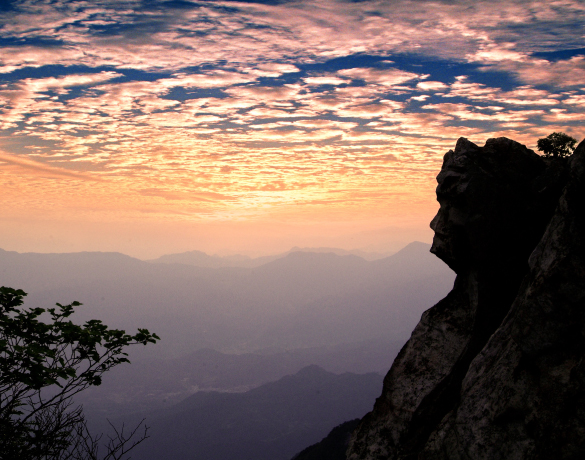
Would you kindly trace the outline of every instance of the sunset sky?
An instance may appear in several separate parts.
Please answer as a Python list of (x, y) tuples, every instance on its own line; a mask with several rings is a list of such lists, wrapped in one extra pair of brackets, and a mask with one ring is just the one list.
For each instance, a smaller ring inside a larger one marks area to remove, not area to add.
[(431, 241), (428, 224), (437, 210), (434, 191), (443, 155), (462, 135), (482, 146), (489, 137), (507, 136), (536, 149), (536, 139), (561, 130), (581, 140), (585, 132), (585, 0), (547, 1), (355, 1), (333, 0), (295, 1), (98, 1), (26, 0), (1, 3), (0, 18), (0, 248), (22, 252), (118, 251), (145, 259), (194, 249), (223, 254), (238, 252), (259, 255), (287, 250), (293, 246), (331, 246), (390, 252), (413, 240)]

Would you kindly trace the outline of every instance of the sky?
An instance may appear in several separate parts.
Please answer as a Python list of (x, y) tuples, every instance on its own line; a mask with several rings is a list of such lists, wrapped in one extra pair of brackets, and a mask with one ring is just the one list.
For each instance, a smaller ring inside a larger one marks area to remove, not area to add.
[(293, 246), (328, 246), (384, 252), (394, 251), (411, 241), (433, 239), (428, 225), (438, 208), (434, 191), (443, 156), (463, 136), (482, 146), (488, 138), (506, 136), (536, 150), (536, 140), (558, 130), (581, 140), (585, 134), (585, 1), (353, 0), (163, 1), (159, 0), (31, 1), (3, 1), (0, 11), (0, 248), (22, 252), (117, 251), (145, 259), (188, 250), (259, 255), (284, 251)]

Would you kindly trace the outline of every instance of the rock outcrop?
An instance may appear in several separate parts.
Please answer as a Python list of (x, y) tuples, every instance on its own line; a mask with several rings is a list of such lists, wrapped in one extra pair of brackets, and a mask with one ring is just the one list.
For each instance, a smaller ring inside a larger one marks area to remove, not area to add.
[(385, 378), (383, 391), (372, 411), (361, 422), (353, 436), (348, 452), (348, 460), (473, 459), (585, 459), (585, 140), (569, 160), (547, 160), (521, 145), (506, 138), (491, 139), (481, 148), (461, 137), (454, 151), (447, 152), (438, 178), (437, 197), (441, 208), (431, 224), (435, 234), (431, 251), (447, 263), (457, 274), (453, 290), (439, 303), (425, 312)]

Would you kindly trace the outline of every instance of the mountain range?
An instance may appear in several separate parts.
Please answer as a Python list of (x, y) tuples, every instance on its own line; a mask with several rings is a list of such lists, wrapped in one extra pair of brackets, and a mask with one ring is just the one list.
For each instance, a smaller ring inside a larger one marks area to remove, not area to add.
[(164, 255), (156, 259), (149, 260), (149, 262), (156, 263), (177, 263), (201, 267), (215, 268), (226, 267), (254, 268), (284, 257), (295, 252), (327, 253), (331, 253), (342, 256), (345, 255), (355, 255), (369, 261), (375, 260), (387, 257), (392, 253), (377, 253), (360, 250), (352, 250), (350, 251), (337, 248), (323, 247), (294, 247), (286, 252), (278, 254), (254, 258), (240, 254), (225, 256), (209, 255), (201, 251), (196, 250), (179, 253)]
[(104, 376), (104, 383), (77, 396), (93, 426), (101, 427), (108, 417), (128, 424), (146, 414), (152, 435), (137, 458), (220, 458), (289, 459), (304, 448), (321, 440), (334, 426), (367, 413), (381, 389), (381, 376), (389, 367), (424, 310), (445, 295), (453, 285), (453, 272), (429, 252), (429, 245), (415, 242), (389, 257), (370, 260), (339, 250), (294, 250), (254, 267), (220, 266), (195, 266), (193, 259), (202, 258), (200, 254), (170, 255), (157, 261), (142, 261), (119, 253), (25, 254), (0, 250), (0, 284), (28, 291), (25, 307), (49, 307), (56, 303), (82, 302), (75, 312), (76, 322), (97, 318), (109, 326), (132, 331), (141, 326), (158, 334), (162, 339), (157, 345), (130, 349), (131, 364), (117, 367)]
[(413, 243), (392, 256), (374, 261), (367, 261), (355, 255), (341, 256), (331, 253), (292, 252), (286, 256), (254, 268), (228, 267), (217, 268), (199, 267), (176, 263), (150, 263), (117, 253), (23, 254), (7, 251), (0, 251), (0, 284), (22, 289), (29, 294), (24, 305), (45, 307), (76, 300), (83, 303), (76, 314), (79, 321), (98, 318), (110, 326), (127, 330), (147, 328), (161, 336), (161, 342), (147, 350), (133, 350), (134, 356), (180, 357), (204, 347), (230, 353), (253, 352), (264, 349), (283, 351), (306, 347), (329, 346), (375, 339), (405, 340), (425, 309), (436, 302), (451, 288), (454, 276), (450, 269), (428, 252), (429, 246), (422, 243)]
[(204, 391), (231, 392), (243, 392), (292, 374), (309, 365), (317, 365), (327, 371), (338, 374), (348, 372), (359, 374), (374, 372), (384, 375), (403, 345), (403, 341), (386, 341), (374, 340), (328, 347), (304, 348), (275, 353), (266, 351), (262, 353), (225, 354), (211, 349), (201, 349), (187, 355), (176, 358), (156, 359), (133, 359), (131, 365), (121, 365), (108, 372), (100, 386), (91, 387), (77, 396), (76, 401), (101, 418), (109, 418), (135, 412), (166, 408), (181, 401), (194, 393)]

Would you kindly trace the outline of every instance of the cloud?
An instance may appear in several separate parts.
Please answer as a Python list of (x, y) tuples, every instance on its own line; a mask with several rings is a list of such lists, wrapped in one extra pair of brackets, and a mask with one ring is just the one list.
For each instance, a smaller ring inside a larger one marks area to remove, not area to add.
[(437, 81), (423, 81), (416, 84), (417, 89), (424, 91), (441, 91), (447, 89), (448, 87), (447, 85), (441, 82)]
[(546, 113), (542, 110), (509, 110), (504, 112), (486, 113), (481, 112), (482, 107), (475, 107), (465, 104), (440, 103), (442, 104), (429, 104), (422, 106), (422, 109), (433, 110), (453, 116), (462, 120), (479, 121), (489, 121), (497, 123), (510, 122), (525, 121), (533, 117), (538, 117)]
[(563, 109), (551, 109), (550, 114), (545, 115), (543, 118), (546, 122), (555, 123), (572, 121), (581, 122), (585, 121), (585, 113), (570, 113)]
[(469, 61), (475, 61), (487, 63), (494, 63), (504, 61), (525, 61), (528, 57), (525, 53), (521, 53), (513, 50), (514, 44), (512, 43), (498, 44), (488, 42), (480, 47), (475, 53), (466, 56)]
[(536, 89), (531, 86), (520, 86), (513, 90), (509, 91), (503, 91), (499, 88), (494, 87), (490, 87), (484, 84), (474, 83), (469, 81), (467, 76), (457, 76), (455, 82), (451, 85), (449, 90), (444, 96), (449, 98), (454, 97), (465, 98), (478, 101), (488, 101), (516, 105), (549, 106), (559, 104), (559, 100), (549, 91), (545, 90)]
[(252, 117), (252, 119), (278, 118), (284, 118), (295, 117), (299, 115), (293, 111), (288, 111), (271, 108), (265, 107), (257, 107), (247, 112), (247, 115)]
[(122, 75), (115, 72), (100, 72), (95, 74), (72, 74), (57, 78), (53, 77), (43, 78), (27, 78), (19, 81), (11, 85), (5, 85), (4, 88), (0, 88), (0, 95), (8, 104), (12, 104), (24, 99), (29, 99), (35, 97), (40, 93), (46, 92), (50, 90), (55, 90), (60, 94), (66, 94), (66, 88), (77, 86), (89, 85), (93, 85), (107, 81)]
[(76, 62), (81, 62), (85, 61), (84, 52), (80, 49), (55, 47), (49, 48), (29, 46), (25, 46), (11, 47), (2, 47), (2, 54), (0, 57), (0, 73), (10, 73), (21, 68), (34, 67), (41, 67), (51, 65), (71, 65)]
[(100, 181), (100, 178), (87, 174), (64, 168), (54, 166), (32, 160), (30, 158), (18, 156), (0, 151), (0, 162), (10, 165), (13, 165), (23, 170), (28, 171), (33, 174), (48, 177), (73, 179), (85, 181)]
[(581, 106), (585, 106), (585, 94), (573, 94), (568, 97), (562, 101), (563, 103), (564, 104)]
[(523, 82), (533, 85), (552, 85), (560, 88), (582, 86), (585, 79), (585, 56), (579, 55), (566, 60), (562, 60), (554, 62), (541, 59), (508, 60), (500, 62), (495, 66), (497, 69), (515, 74)]
[(150, 188), (146, 189), (142, 189), (138, 191), (139, 194), (145, 196), (151, 196), (163, 198), (167, 200), (202, 201), (207, 202), (215, 202), (220, 201), (233, 200), (233, 198), (222, 194), (211, 192), (200, 192), (194, 192), (196, 193), (180, 191), (159, 189), (155, 188)]
[(225, 89), (225, 92), (230, 95), (240, 100), (248, 100), (254, 103), (259, 103), (271, 101), (287, 101), (297, 96), (301, 88), (299, 85), (290, 85), (274, 86), (239, 86)]
[(303, 80), (309, 85), (337, 85), (344, 84), (348, 83), (348, 80), (332, 76), (321, 76), (317, 77), (307, 77)]
[[(115, 72), (102, 72), (94, 74), (73, 74), (57, 78), (53, 77), (43, 78), (27, 78), (11, 84), (0, 87), (0, 98), (4, 100), (4, 106), (2, 110), (2, 121), (0, 125), (5, 129), (18, 126), (14, 123), (24, 120), (27, 114), (38, 113), (42, 112), (47, 116), (49, 112), (54, 112), (56, 108), (61, 108), (63, 104), (58, 104), (48, 99), (47, 91), (53, 91), (61, 95), (68, 93), (68, 88), (79, 86), (100, 84), (121, 75)], [(57, 116), (54, 113), (48, 116)]]
[(582, 26), (585, 7), (581, 1), (403, 1), (397, 2), (328, 0), (276, 3), (194, 1), (182, 8), (150, 2), (81, 2), (21, 0), (11, 12), (1, 12), (0, 95), (1, 143), (10, 156), (3, 167), (76, 177), (71, 165), (93, 171), (79, 177), (105, 177), (125, 186), (142, 209), (160, 209), (148, 200), (180, 201), (215, 216), (246, 216), (291, 202), (331, 203), (327, 193), (340, 197), (348, 190), (365, 192), (354, 200), (383, 201), (387, 188), (421, 200), (422, 189), (431, 195), (433, 178), (443, 153), (462, 135), (479, 142), (496, 135), (507, 135), (532, 143), (547, 123), (578, 130), (583, 121), (585, 58), (573, 52), (556, 59), (551, 52), (583, 48)]
[[(188, 9), (167, 8), (150, 11), (146, 5), (105, 1), (93, 8), (68, 2), (45, 4), (25, 0), (19, 3), (18, 13), (4, 12), (1, 37), (17, 39), (51, 39), (55, 44), (41, 47), (14, 47), (1, 57), (6, 70), (17, 67), (75, 63), (90, 66), (111, 65), (119, 68), (160, 69), (178, 69), (212, 63), (230, 62), (250, 68), (259, 75), (270, 76), (297, 71), (296, 60), (302, 56), (315, 60), (366, 52), (377, 54), (413, 51), (455, 60), (465, 56), (478, 62), (489, 63), (502, 57), (513, 58), (510, 46), (521, 44), (521, 54), (542, 43), (542, 24), (550, 25), (557, 35), (546, 34), (547, 45), (564, 44), (569, 47), (575, 40), (573, 30), (563, 25), (579, 25), (579, 17), (584, 11), (582, 2), (568, 0), (552, 6), (539, 1), (517, 2), (441, 2), (411, 1), (382, 3), (371, 1), (357, 3), (327, 0), (288, 3), (275, 6), (258, 3), (230, 3), (229, 11), (215, 2), (201, 2)], [(521, 27), (524, 33), (515, 32)]]
[(294, 65), (285, 63), (271, 62), (266, 63), (259, 63), (257, 67), (249, 70), (247, 69), (250, 72), (257, 72), (259, 76), (270, 77), (277, 77), (289, 73), (295, 73), (300, 71), (299, 68)]
[(395, 101), (383, 100), (376, 103), (360, 104), (341, 107), (334, 110), (335, 114), (342, 117), (356, 117), (365, 119), (387, 114), (387, 113), (399, 110), (403, 108), (405, 104)]
[(359, 126), (358, 123), (352, 122), (347, 122), (335, 120), (311, 119), (306, 120), (299, 120), (292, 122), (293, 125), (300, 126), (307, 128), (337, 128), (346, 130), (355, 128), (355, 127)]

